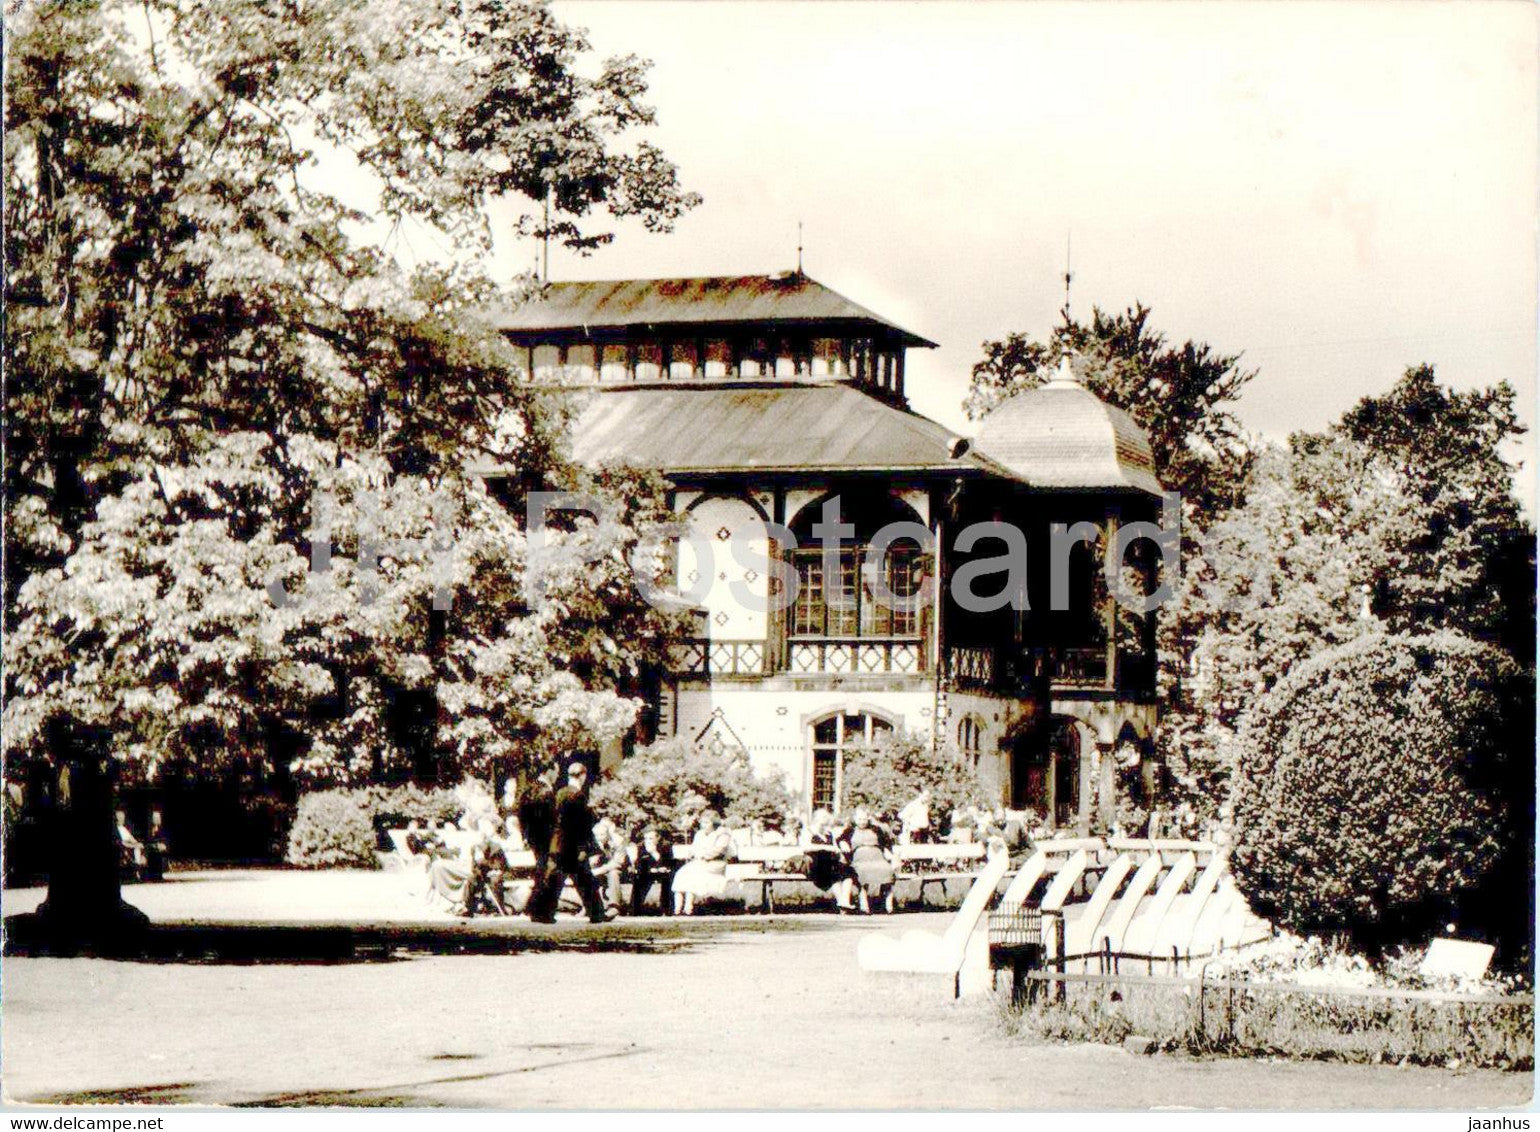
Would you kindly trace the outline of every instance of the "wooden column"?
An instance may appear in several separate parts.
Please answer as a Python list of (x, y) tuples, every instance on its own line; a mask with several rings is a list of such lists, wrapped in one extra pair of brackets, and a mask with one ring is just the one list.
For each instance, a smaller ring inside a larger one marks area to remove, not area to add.
[(1057, 829), (1057, 769), (1059, 754), (1057, 741), (1050, 740), (1048, 747), (1047, 770), (1045, 788), (1045, 795), (1049, 829)]
[(922, 640), (922, 650), (928, 644), (930, 671), (934, 689), (932, 712), (932, 751), (936, 750), (945, 733), (945, 722), (941, 715), (948, 703), (947, 688), (949, 673), (946, 657), (943, 628), (947, 582), (944, 551), (945, 525), (938, 493), (933, 490), (930, 494), (930, 525), (935, 540), (931, 570), (933, 585), (928, 642)]
[[(1117, 601), (1109, 585), (1106, 599), (1105, 620), (1107, 637), (1106, 646), (1106, 677), (1103, 687), (1112, 688), (1117, 687)], [(1114, 544), (1120, 511), (1116, 504), (1110, 504), (1107, 509), (1103, 525), (1104, 554), (1110, 554)], [(1104, 571), (1106, 558), (1097, 566)]]
[[(767, 583), (767, 602), (779, 603), (785, 607), (767, 615), (767, 650), (764, 668), (766, 676), (786, 667), (787, 619), (792, 615), (785, 590), (778, 596), (770, 593), (770, 586), (777, 573), (775, 566), (785, 561), (784, 550), (778, 541), (769, 537), (767, 531), (767, 554), (772, 565)], [(772, 487), (771, 521), (779, 526), (785, 524), (785, 486), (777, 482)]]

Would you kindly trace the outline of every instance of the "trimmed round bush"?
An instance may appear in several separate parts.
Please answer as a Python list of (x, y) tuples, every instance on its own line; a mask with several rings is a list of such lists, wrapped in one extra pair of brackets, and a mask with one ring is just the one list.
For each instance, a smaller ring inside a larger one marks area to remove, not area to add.
[(1329, 651), (1296, 668), (1257, 701), (1241, 731), (1234, 783), (1234, 846), (1231, 861), (1236, 881), (1256, 912), (1299, 933), (1343, 933), (1368, 948), (1425, 935), (1481, 903), (1480, 886), (1496, 867), (1505, 842), (1514, 835), (1503, 793), (1515, 762), (1531, 758), (1529, 730), (1504, 726), (1514, 718), (1516, 668), (1503, 652), (1451, 632), (1424, 636), (1369, 636)]
[(290, 864), (306, 868), (378, 868), (377, 851), (382, 847), (382, 830), (403, 827), (414, 818), (424, 824), (456, 819), (463, 807), (453, 791), (445, 789), (426, 790), (415, 785), (325, 789), (301, 795), (289, 834), (286, 858)]
[(286, 858), (291, 864), (311, 868), (344, 867), (376, 867), (375, 834), (369, 810), (363, 803), (360, 790), (336, 789), (306, 794), (299, 799), (294, 822), (290, 829)]

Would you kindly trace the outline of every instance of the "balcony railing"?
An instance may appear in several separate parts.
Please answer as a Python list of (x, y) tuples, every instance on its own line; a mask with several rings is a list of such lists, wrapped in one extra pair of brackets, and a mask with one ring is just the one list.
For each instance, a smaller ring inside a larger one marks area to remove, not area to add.
[[(698, 637), (675, 642), (669, 649), (669, 669), (675, 675), (701, 678), (724, 677), (754, 678), (771, 674), (777, 667), (793, 675), (901, 675), (925, 673), (928, 664), (923, 637), (799, 637), (786, 640), (779, 667), (772, 664), (772, 649), (765, 640), (729, 640)], [(948, 651), (951, 678), (957, 687), (983, 689), (1031, 683), (1033, 666), (1050, 663), (1049, 682), (1055, 689), (1100, 690), (1112, 688), (1106, 647), (1077, 647), (1022, 654), (1016, 661), (1002, 660), (994, 648), (956, 646)], [(1151, 676), (1125, 661), (1121, 663), (1120, 682), (1129, 689), (1143, 688)]]
[(913, 674), (925, 671), (925, 651), (922, 637), (889, 638), (824, 637), (820, 638), (795, 638), (788, 641), (786, 648), (786, 669), (792, 674)]
[(1096, 647), (1066, 648), (1058, 650), (1050, 676), (1051, 684), (1056, 687), (1103, 689), (1110, 686), (1107, 649), (1103, 646)]
[(957, 686), (986, 689), (994, 687), (996, 678), (995, 651), (991, 649), (959, 646), (949, 650), (951, 676)]
[(769, 651), (763, 640), (728, 640), (704, 638), (696, 638), (672, 644), (669, 651), (670, 671), (677, 675), (705, 677), (720, 676), (763, 676), (767, 670), (766, 662)]

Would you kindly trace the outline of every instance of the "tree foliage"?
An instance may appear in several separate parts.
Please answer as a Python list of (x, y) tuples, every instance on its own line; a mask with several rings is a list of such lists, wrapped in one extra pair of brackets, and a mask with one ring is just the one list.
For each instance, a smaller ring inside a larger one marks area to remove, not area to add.
[(1162, 632), (1183, 631), (1191, 668), (1165, 687), (1169, 706), (1162, 724), (1162, 745), (1178, 778), (1200, 808), (1222, 802), (1236, 756), (1232, 742), (1250, 708), (1294, 667), (1331, 648), (1371, 635), (1419, 633), (1443, 628), (1500, 645), (1523, 667), (1532, 666), (1534, 536), (1517, 509), (1499, 446), (1514, 435), (1512, 391), (1504, 388), (1450, 395), (1433, 384), (1432, 372), (1421, 366), (1383, 398), (1368, 398), (1330, 431), (1293, 437), (1288, 447), (1270, 447), (1259, 452), (1244, 502), (1206, 530), (1187, 531), (1187, 563), (1175, 603), (1162, 610)]
[(1492, 895), (1481, 883), (1495, 868), (1508, 837), (1509, 808), (1525, 799), (1506, 795), (1517, 767), (1533, 757), (1520, 729), (1511, 729), (1517, 666), (1499, 650), (1448, 631), (1419, 637), (1376, 633), (1322, 653), (1296, 668), (1258, 700), (1242, 732), (1236, 778), (1232, 868), (1254, 910), (1299, 933), (1345, 932), (1361, 943), (1376, 945), (1417, 935), (1469, 914), (1481, 915)]
[[(480, 774), (529, 765), (552, 751), (616, 739), (635, 721), (636, 703), (628, 694), (670, 630), (668, 619), (640, 601), (626, 562), (646, 527), (634, 515), (553, 535), (574, 552), (544, 559), (545, 601), (529, 602), (528, 538), (517, 518), (474, 481), (462, 484), (451, 515), (443, 512), (446, 484), (384, 475), (378, 463), (318, 459), (310, 468), (318, 498), (330, 495), (336, 552), (322, 574), (298, 548), (277, 539), (256, 513), (275, 486), (260, 453), (264, 437), (227, 436), (198, 464), (161, 470), (105, 500), (65, 566), (30, 580), (19, 595), (20, 622), (6, 640), (7, 676), (15, 693), (4, 712), (8, 750), (43, 753), (44, 723), (55, 711), (110, 728), (131, 775), (152, 777), (167, 762), (245, 758), (269, 765), (278, 759), (311, 784), (344, 783), (410, 774), (425, 742), (441, 764)], [(400, 716), (416, 696), (432, 707), (423, 739)], [(369, 569), (368, 544), (393, 548)], [(438, 614), (432, 601), (442, 587), (451, 607)]]
[(988, 782), (970, 762), (946, 747), (935, 747), (924, 737), (907, 734), (846, 752), (843, 759), (842, 798), (845, 813), (861, 806), (878, 815), (895, 812), (924, 790), (930, 790), (932, 823), (939, 826), (954, 809), (974, 805), (988, 806), (999, 798), (998, 785)]
[[(206, 3), (201, 0), (47, 0), (21, 8), (8, 27), (5, 181), (7, 493), (16, 519), (7, 527), (8, 575), (17, 581), (67, 556), (98, 501), (150, 466), (192, 460), (215, 434), (255, 430), (276, 439), (262, 456), (280, 479), (295, 476), (288, 438), (309, 435), (347, 450), (381, 452), (397, 474), (428, 474), (495, 459), (536, 471), (548, 460), (549, 420), (536, 394), (510, 385), (508, 348), (478, 315), (499, 297), (485, 275), (489, 203), (526, 202), (521, 231), (550, 203), (554, 235), (580, 249), (608, 238), (591, 220), (596, 211), (666, 227), (697, 199), (679, 188), (674, 168), (634, 132), (651, 123), (642, 64), (633, 57), (592, 64), (583, 35), (558, 23), (542, 2), (407, 0), (385, 11), (359, 0)], [(389, 245), (367, 239), (370, 224), (423, 227), (449, 251), (445, 263), (402, 264)], [(342, 196), (342, 186), (362, 186), (363, 202)]]
[(1534, 642), (1534, 536), (1512, 491), (1514, 473), (1502, 450), (1525, 432), (1517, 419), (1514, 390), (1508, 383), (1458, 392), (1439, 384), (1432, 366), (1409, 367), (1393, 389), (1383, 396), (1363, 398), (1337, 425), (1332, 435), (1352, 438), (1394, 468), (1413, 506), (1397, 552), (1403, 568), (1377, 581), (1372, 599), (1376, 611), (1397, 631), (1444, 625), (1505, 647), (1519, 659), (1532, 662)]
[[(115, 753), (144, 774), (172, 759), (248, 759), (330, 783), (398, 772), (425, 752), (477, 771), (525, 757), (536, 746), (612, 739), (634, 718), (633, 687), (668, 626), (639, 600), (623, 562), (659, 508), (654, 485), (624, 474), (585, 479), (559, 457), (564, 404), (516, 380), (512, 352), (484, 315), (523, 296), (488, 281), (489, 206), (515, 208), (514, 235), (537, 223), (575, 249), (605, 241), (604, 216), (665, 228), (697, 199), (680, 188), (674, 168), (637, 133), (653, 122), (638, 59), (591, 60), (585, 39), (536, 1), (408, 0), (385, 9), (356, 0), (206, 3), (201, 0), (57, 0), (24, 6), (7, 28), (6, 195), (6, 751), (42, 753), (43, 719), (59, 711), (113, 728)], [(618, 503), (620, 519), (559, 530), (544, 603), (530, 602), (523, 527), (466, 468), (488, 464), (520, 482), (593, 489)], [(311, 538), (329, 494), (336, 545), (327, 570), (307, 573)], [(445, 263), (404, 256), (392, 234), (411, 229), (446, 251)]]
[(592, 791), (595, 809), (633, 831), (645, 822), (684, 837), (699, 814), (708, 808), (727, 818), (765, 821), (782, 819), (795, 805), (781, 778), (756, 774), (745, 752), (735, 747), (700, 746), (678, 736), (637, 750), (604, 776)]

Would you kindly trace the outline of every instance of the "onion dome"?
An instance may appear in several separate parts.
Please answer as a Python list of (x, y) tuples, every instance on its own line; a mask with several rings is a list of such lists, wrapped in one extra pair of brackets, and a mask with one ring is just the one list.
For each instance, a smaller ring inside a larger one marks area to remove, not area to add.
[(1078, 379), (1067, 355), (1062, 357), (1053, 378), (1041, 386), (1009, 397), (985, 416), (975, 441), (975, 451), (994, 460), (1031, 487), (1068, 490), (1125, 489), (1160, 495), (1163, 489), (1156, 476), (1149, 437), (1127, 412), (1102, 400)]

